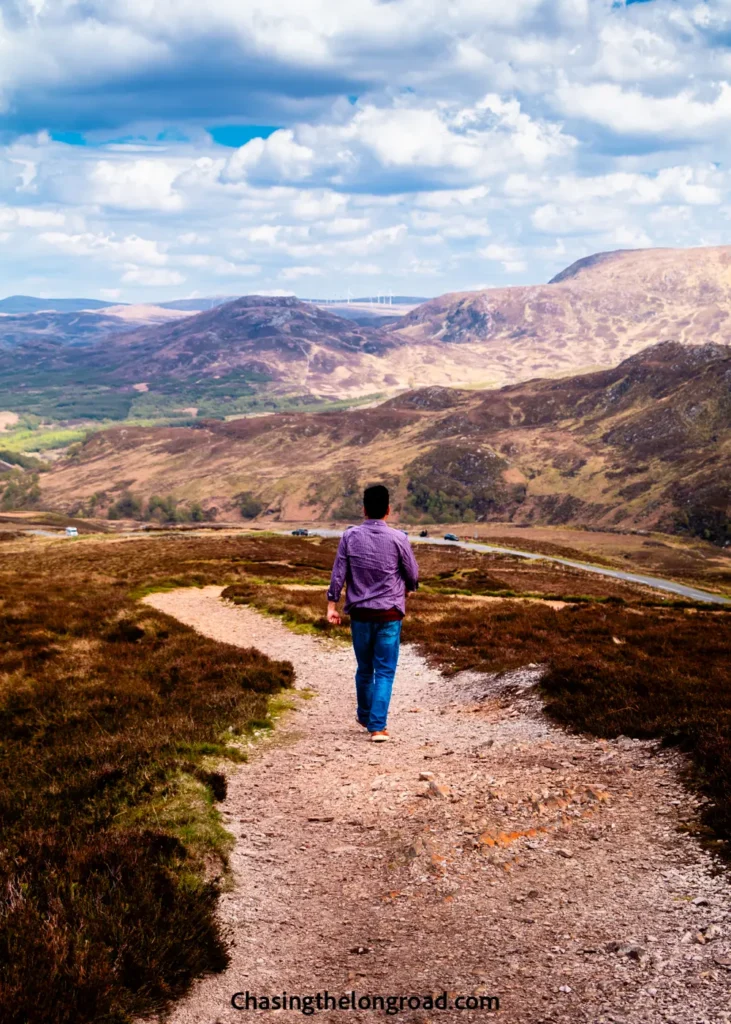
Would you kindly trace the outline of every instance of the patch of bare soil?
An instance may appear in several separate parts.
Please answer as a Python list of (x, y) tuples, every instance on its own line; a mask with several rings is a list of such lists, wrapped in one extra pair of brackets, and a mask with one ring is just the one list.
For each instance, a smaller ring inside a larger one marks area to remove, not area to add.
[[(695, 819), (696, 801), (679, 782), (680, 757), (651, 743), (630, 740), (598, 741), (564, 732), (549, 724), (532, 689), (541, 669), (531, 666), (501, 679), (466, 674), (447, 680), (407, 647), (402, 652), (389, 723), (395, 742), (376, 747), (354, 722), (353, 657), (349, 648), (324, 638), (293, 634), (277, 620), (220, 602), (218, 587), (153, 594), (146, 601), (209, 636), (294, 662), (299, 688), (318, 691), (284, 720), (269, 741), (252, 748), (250, 762), (233, 772), (222, 814), (237, 842), (231, 859), (235, 883), (222, 899), (220, 913), (232, 940), (232, 964), (224, 974), (203, 979), (170, 1016), (174, 1024), (226, 1024), (251, 1017), (231, 1007), (233, 992), (404, 994), (440, 992), (499, 996), (498, 1019), (523, 1024), (564, 1022), (714, 1024), (731, 1020), (731, 887), (710, 856), (681, 826)], [(484, 1019), (484, 1013), (452, 1010), (430, 1013), (404, 1011), (398, 1019), (411, 1021)], [(327, 1020), (366, 1021), (372, 1012), (329, 1011)], [(302, 1020), (298, 1011), (277, 1012), (276, 1020)], [(251, 863), (268, 867), (252, 874)]]
[(8, 411), (0, 411), (0, 432), (3, 432), (18, 423), (19, 417), (17, 413)]

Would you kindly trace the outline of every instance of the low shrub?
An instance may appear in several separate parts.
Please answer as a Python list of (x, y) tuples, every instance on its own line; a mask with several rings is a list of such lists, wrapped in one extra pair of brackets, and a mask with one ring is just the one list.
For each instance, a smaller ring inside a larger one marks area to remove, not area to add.
[[(174, 564), (185, 582), (187, 543), (173, 553), (163, 540), (127, 544), (51, 547), (42, 554), (27, 550), (6, 553), (0, 573), (3, 614), (0, 623), (0, 893), (0, 1018), (6, 1024), (72, 1024), (101, 1021), (123, 1023), (160, 1008), (184, 991), (195, 976), (224, 967), (228, 955), (214, 913), (229, 841), (214, 809), (226, 786), (215, 762), (241, 753), (226, 740), (267, 718), (268, 696), (293, 683), (292, 665), (206, 638), (131, 599), (129, 584), (157, 560), (169, 573)], [(129, 557), (143, 545), (148, 559)]]
[(264, 509), (264, 505), (250, 492), (241, 492), (234, 497), (234, 502), (240, 513), (244, 519), (252, 519), (259, 515)]

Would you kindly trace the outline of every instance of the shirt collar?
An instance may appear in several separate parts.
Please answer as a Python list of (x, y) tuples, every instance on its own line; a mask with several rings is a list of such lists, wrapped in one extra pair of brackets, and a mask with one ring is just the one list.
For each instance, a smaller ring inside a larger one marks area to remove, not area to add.
[(363, 525), (371, 527), (378, 527), (380, 526), (387, 527), (385, 520), (381, 519), (364, 519)]

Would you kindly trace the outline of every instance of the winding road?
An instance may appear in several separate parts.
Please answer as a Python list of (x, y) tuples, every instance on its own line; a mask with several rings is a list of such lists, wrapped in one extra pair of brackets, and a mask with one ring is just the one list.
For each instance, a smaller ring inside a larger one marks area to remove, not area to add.
[[(507, 554), (530, 560), (538, 560), (549, 561), (604, 576), (647, 586), (657, 590), (665, 591), (689, 600), (722, 605), (731, 605), (731, 599), (721, 595), (692, 587), (667, 579), (598, 566), (591, 563), (500, 546), (464, 541), (455, 542), (437, 538), (423, 538), (410, 536), (411, 543), (455, 546), (480, 552)], [(309, 530), (309, 534), (324, 537), (340, 537), (344, 531), (338, 530), (317, 529)]]

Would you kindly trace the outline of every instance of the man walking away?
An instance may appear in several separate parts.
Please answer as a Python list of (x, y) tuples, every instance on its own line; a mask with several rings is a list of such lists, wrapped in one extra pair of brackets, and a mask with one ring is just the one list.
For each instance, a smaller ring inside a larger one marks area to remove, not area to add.
[(365, 522), (357, 527), (349, 528), (341, 539), (335, 561), (328, 593), (328, 621), (338, 626), (341, 621), (337, 606), (344, 583), (346, 587), (345, 612), (350, 615), (352, 640), (357, 662), (356, 682), (357, 720), (368, 731), (373, 742), (388, 742), (387, 718), (399, 652), (401, 628), (408, 593), (415, 591), (418, 585), (418, 568), (408, 539), (402, 532), (390, 529), (385, 521), (390, 512), (389, 493), (384, 485), (372, 485), (363, 492)]

